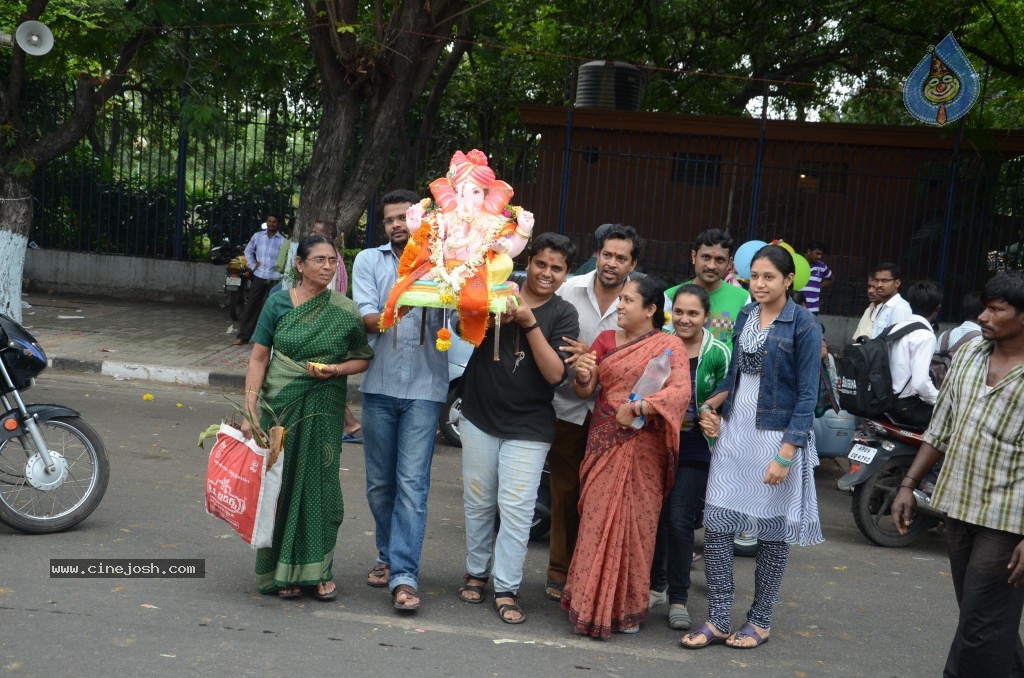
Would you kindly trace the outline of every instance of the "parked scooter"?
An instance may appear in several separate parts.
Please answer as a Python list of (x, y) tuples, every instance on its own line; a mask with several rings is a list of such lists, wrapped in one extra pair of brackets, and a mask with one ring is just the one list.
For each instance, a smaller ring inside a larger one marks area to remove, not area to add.
[(861, 419), (863, 431), (856, 436), (849, 452), (850, 471), (837, 481), (839, 489), (853, 492), (852, 509), (856, 524), (865, 537), (877, 545), (889, 547), (902, 547), (910, 545), (944, 518), (944, 513), (934, 508), (931, 503), (931, 492), (934, 488), (935, 471), (928, 475), (914, 492), (917, 503), (917, 514), (906, 535), (899, 535), (892, 522), (891, 508), (899, 487), (923, 442), (921, 433), (882, 419)]
[(247, 265), (244, 251), (240, 246), (232, 244), (229, 238), (225, 237), (219, 246), (210, 249), (210, 259), (213, 264), (226, 265), (226, 273), (224, 289), (228, 296), (227, 306), (231, 320), (236, 320), (240, 318), (246, 302), (251, 284), (251, 270)]
[(45, 354), (31, 334), (9, 317), (0, 314), (0, 401), (4, 409), (0, 422), (0, 522), (20, 531), (41, 534), (65, 530), (84, 520), (100, 503), (108, 483), (109, 466), (102, 438), (72, 409), (58, 404), (25, 404), (20, 392), (32, 387), (35, 378), (47, 365)]

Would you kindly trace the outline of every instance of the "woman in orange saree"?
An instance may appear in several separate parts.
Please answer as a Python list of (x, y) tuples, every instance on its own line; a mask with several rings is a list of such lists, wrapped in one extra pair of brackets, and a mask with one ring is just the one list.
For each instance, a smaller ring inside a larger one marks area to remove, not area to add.
[[(628, 282), (622, 291), (617, 309), (620, 329), (603, 332), (586, 353), (576, 357), (576, 395), (587, 398), (600, 384), (600, 390), (589, 432), (587, 449), (581, 468), (580, 520), (579, 535), (563, 593), (562, 607), (567, 610), (576, 633), (607, 639), (612, 632), (635, 633), (648, 612), (649, 582), (659, 517), (663, 501), (674, 480), (681, 424), (690, 396), (690, 370), (684, 346), (678, 337), (662, 333), (664, 285), (650, 277)], [(659, 391), (631, 402), (630, 395), (648, 363), (669, 351), (671, 372)], [(641, 414), (646, 420), (642, 428), (632, 428), (633, 419)]]

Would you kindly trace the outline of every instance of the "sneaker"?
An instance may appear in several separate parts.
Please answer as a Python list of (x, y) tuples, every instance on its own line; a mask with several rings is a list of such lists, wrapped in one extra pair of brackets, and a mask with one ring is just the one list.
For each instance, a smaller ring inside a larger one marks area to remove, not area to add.
[(669, 609), (668, 622), (669, 627), (676, 630), (687, 630), (691, 628), (691, 620), (686, 606), (671, 605)]
[(658, 605), (662, 605), (668, 603), (667, 594), (667, 589), (664, 591), (649, 590), (649, 608), (652, 608)]

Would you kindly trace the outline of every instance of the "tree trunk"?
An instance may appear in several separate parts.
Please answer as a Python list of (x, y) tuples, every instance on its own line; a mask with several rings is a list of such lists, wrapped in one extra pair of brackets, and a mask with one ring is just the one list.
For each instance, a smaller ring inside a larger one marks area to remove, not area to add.
[(25, 256), (32, 219), (31, 181), (16, 178), (5, 171), (0, 171), (0, 194), (6, 197), (0, 203), (0, 260), (3, 264), (0, 268), (0, 313), (4, 313), (20, 323), (22, 318), (21, 293)]

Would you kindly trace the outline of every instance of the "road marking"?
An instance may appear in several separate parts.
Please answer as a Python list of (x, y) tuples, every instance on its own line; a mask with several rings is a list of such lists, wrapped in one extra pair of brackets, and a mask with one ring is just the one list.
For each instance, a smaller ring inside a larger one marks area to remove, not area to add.
[(510, 643), (536, 645), (559, 649), (571, 648), (604, 654), (616, 654), (645, 659), (683, 663), (692, 662), (695, 658), (691, 655), (687, 655), (682, 648), (677, 651), (632, 648), (616, 643), (614, 639), (610, 642), (598, 642), (582, 636), (568, 637), (556, 640), (550, 638), (532, 637), (509, 638), (500, 630), (492, 630), (484, 628), (455, 626), (446, 624), (424, 623), (412, 618), (407, 624), (397, 618), (336, 611), (319, 611), (312, 614), (316, 617), (327, 619), (379, 626), (393, 627), (414, 632), (418, 629), (432, 632), (489, 639), (497, 644)]

